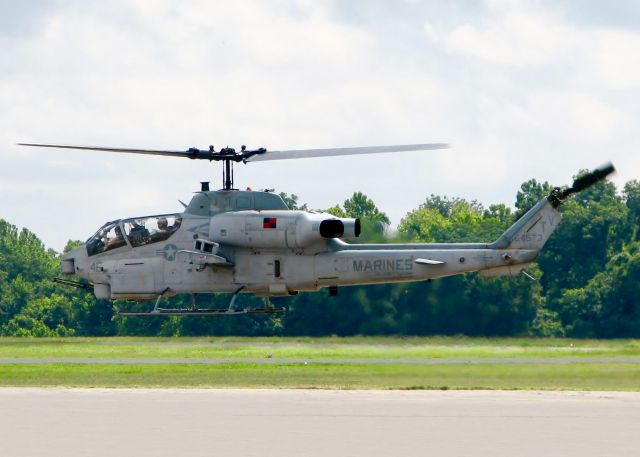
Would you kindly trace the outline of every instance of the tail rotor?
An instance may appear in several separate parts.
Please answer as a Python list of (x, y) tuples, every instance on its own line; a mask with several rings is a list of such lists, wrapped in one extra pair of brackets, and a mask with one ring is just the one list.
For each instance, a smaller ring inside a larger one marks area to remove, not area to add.
[(556, 187), (548, 198), (551, 204), (556, 208), (571, 195), (579, 192), (603, 180), (616, 171), (614, 166), (610, 161), (590, 172), (575, 179), (571, 187), (562, 189)]

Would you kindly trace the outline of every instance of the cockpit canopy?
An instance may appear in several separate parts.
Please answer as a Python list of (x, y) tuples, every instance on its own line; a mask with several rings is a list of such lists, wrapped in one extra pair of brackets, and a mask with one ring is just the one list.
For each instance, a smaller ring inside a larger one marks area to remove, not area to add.
[(163, 215), (127, 219), (109, 222), (99, 229), (86, 243), (88, 256), (90, 256), (125, 246), (128, 244), (132, 247), (138, 247), (168, 239), (174, 232), (178, 230), (182, 222), (182, 218), (180, 214), (167, 214)]
[(138, 247), (168, 239), (179, 228), (183, 219), (177, 214), (150, 217), (129, 219), (122, 221), (125, 233), (132, 247)]

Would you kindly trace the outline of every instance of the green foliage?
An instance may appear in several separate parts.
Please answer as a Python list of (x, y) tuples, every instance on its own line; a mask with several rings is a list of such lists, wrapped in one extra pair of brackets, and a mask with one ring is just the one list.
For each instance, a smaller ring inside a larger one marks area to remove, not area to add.
[(510, 209), (502, 205), (492, 205), (487, 211), (476, 201), (468, 201), (463, 199), (442, 197), (431, 195), (419, 208), (408, 213), (406, 217), (400, 222), (399, 231), (420, 242), (457, 242), (494, 241), (511, 224)]
[(640, 337), (640, 305), (639, 301), (640, 293), (640, 242), (633, 242), (621, 252), (612, 256), (603, 270), (594, 275), (583, 287), (566, 290), (563, 296), (559, 301), (568, 335), (611, 337)]
[(559, 315), (553, 311), (541, 306), (536, 311), (535, 317), (531, 323), (529, 333), (534, 336), (539, 337), (565, 337), (565, 331), (559, 319)]
[(630, 221), (633, 227), (633, 232), (631, 238), (634, 240), (640, 240), (640, 182), (637, 180), (633, 180), (626, 183), (623, 191), (623, 195), (628, 211)]
[[(67, 288), (53, 283), (52, 279), (58, 274), (59, 264), (58, 254), (45, 248), (41, 241), (32, 233), (25, 229), (20, 231), (14, 226), (0, 219), (0, 335), (31, 336), (98, 335), (113, 335), (111, 320), (113, 313), (113, 306), (107, 302), (97, 302), (93, 296), (81, 290)], [(69, 250), (81, 244), (77, 241), (69, 241), (64, 250)]]
[(550, 239), (539, 257), (539, 262), (544, 273), (543, 285), (551, 302), (557, 305), (565, 290), (583, 286), (604, 267), (609, 257), (622, 250), (624, 244), (629, 241), (633, 230), (628, 217), (628, 211), (621, 197), (617, 195), (613, 184), (602, 182), (584, 191), (561, 206), (563, 221)]
[(324, 211), (339, 217), (348, 218), (360, 218), (362, 230), (360, 237), (349, 241), (360, 243), (378, 243), (387, 241), (385, 237), (385, 231), (390, 222), (387, 215), (379, 210), (373, 201), (361, 192), (355, 192), (352, 197), (344, 201), (344, 209), (338, 204)]
[(523, 215), (536, 203), (541, 199), (549, 195), (554, 188), (548, 182), (540, 183), (536, 179), (531, 179), (522, 184), (520, 189), (517, 193), (515, 206), (517, 210), (515, 214), (516, 219)]
[(344, 211), (347, 216), (353, 218), (360, 218), (375, 222), (377, 222), (388, 225), (390, 222), (386, 214), (378, 209), (374, 202), (361, 192), (355, 192), (352, 197), (344, 201)]
[(69, 240), (65, 246), (63, 250), (63, 253), (67, 253), (83, 244), (83, 242), (79, 240)]
[(287, 206), (291, 210), (307, 210), (307, 204), (300, 205), (298, 202), (298, 196), (294, 194), (288, 194), (284, 192), (280, 192), (279, 195), (283, 200)]
[(40, 297), (32, 300), (15, 316), (0, 328), (0, 335), (7, 336), (71, 336), (75, 334), (75, 329), (69, 327), (77, 324), (76, 313), (82, 309), (74, 303), (63, 296), (54, 294), (49, 297)]
[(348, 216), (346, 212), (339, 206), (341, 205), (336, 204), (336, 205), (325, 210), (325, 212), (341, 218), (347, 218)]

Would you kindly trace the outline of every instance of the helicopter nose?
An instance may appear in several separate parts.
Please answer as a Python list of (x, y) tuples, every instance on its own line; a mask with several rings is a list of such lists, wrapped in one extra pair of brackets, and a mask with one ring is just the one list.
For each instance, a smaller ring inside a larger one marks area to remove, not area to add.
[(83, 260), (86, 259), (86, 248), (84, 244), (76, 248), (63, 255), (61, 261), (61, 272), (68, 275), (75, 274), (83, 269)]

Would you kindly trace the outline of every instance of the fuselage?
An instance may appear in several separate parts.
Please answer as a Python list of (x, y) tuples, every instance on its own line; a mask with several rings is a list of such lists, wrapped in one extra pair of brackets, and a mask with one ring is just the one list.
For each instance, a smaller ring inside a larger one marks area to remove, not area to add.
[[(360, 222), (353, 219), (340, 219), (325, 213), (289, 210), (279, 196), (265, 192), (233, 191), (198, 192), (182, 213), (122, 219), (108, 223), (84, 244), (63, 257), (63, 272), (75, 274), (92, 282), (97, 298), (146, 300), (162, 295), (186, 293), (242, 292), (268, 296), (295, 294), (300, 291), (315, 291), (324, 287), (416, 281), (481, 270), (489, 274), (515, 274), (525, 265), (535, 260), (539, 251), (538, 246), (511, 240), (499, 243), (371, 245), (344, 243), (340, 238), (357, 236)], [(552, 231), (559, 218), (542, 223), (542, 232)], [(537, 221), (531, 223), (527, 233), (535, 226), (541, 228)], [(555, 217), (552, 212), (543, 217)], [(542, 205), (540, 211), (549, 211)]]

